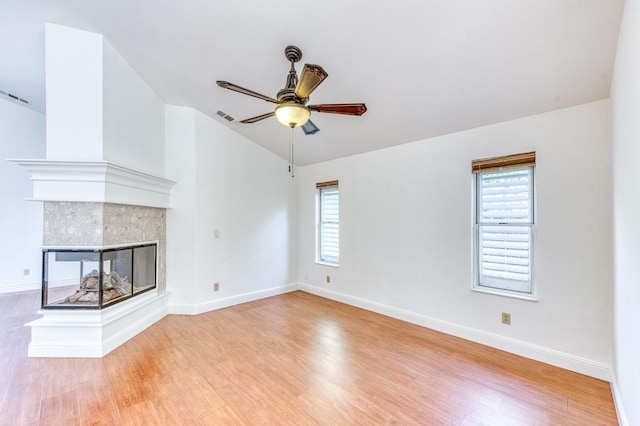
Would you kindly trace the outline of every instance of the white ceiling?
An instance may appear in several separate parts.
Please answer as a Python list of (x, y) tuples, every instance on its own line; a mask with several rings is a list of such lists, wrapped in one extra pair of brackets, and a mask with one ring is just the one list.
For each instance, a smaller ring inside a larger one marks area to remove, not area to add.
[(215, 80), (226, 80), (272, 97), (284, 86), (289, 66), (283, 52), (286, 44), (298, 45), (304, 53), (298, 72), (306, 62), (322, 65), (330, 75), (311, 96), (310, 104), (365, 102), (369, 111), (361, 117), (313, 113), (312, 120), (322, 131), (306, 137), (299, 128), (295, 130), (296, 162), (301, 166), (597, 100), (608, 97), (624, 0), (406, 0), (393, 2), (380, 0), (331, 0), (317, 1), (249, 0), (1, 0), (0, 9), (0, 89), (29, 100), (33, 109), (44, 112), (44, 22), (52, 22), (103, 34), (167, 103), (194, 107), (286, 159), (290, 130), (272, 118), (250, 125), (228, 123), (215, 114), (219, 109), (239, 120), (271, 111), (275, 105), (216, 87)]

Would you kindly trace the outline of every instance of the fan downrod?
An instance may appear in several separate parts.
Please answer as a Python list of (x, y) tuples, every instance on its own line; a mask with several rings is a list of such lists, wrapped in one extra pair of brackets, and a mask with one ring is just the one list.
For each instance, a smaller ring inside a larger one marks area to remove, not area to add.
[(285, 48), (285, 55), (288, 61), (291, 62), (296, 63), (300, 61), (302, 57), (302, 53), (300, 49), (296, 46), (290, 45)]

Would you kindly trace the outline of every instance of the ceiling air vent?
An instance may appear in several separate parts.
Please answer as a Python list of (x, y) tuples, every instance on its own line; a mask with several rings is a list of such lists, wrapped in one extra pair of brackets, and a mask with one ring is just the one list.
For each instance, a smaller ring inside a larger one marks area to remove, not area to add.
[(3, 91), (5, 90), (0, 90), (0, 94), (1, 94), (15, 101), (17, 101), (23, 103), (27, 105), (29, 104), (29, 101), (26, 100), (9, 92)]
[(235, 119), (231, 116), (227, 114), (222, 111), (218, 110), (220, 111), (217, 111), (217, 115), (218, 115), (226, 120), (230, 122), (233, 122)]

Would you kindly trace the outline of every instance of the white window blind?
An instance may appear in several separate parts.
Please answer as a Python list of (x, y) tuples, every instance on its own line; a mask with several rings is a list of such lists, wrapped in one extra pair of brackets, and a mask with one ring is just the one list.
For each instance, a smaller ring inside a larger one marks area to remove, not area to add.
[(338, 265), (339, 261), (339, 190), (337, 181), (316, 184), (319, 191), (319, 206), (318, 239), (318, 259), (319, 261)]
[(521, 166), (517, 164), (506, 168), (495, 168), (488, 171), (475, 171), (476, 181), (476, 263), (478, 286), (525, 293), (532, 293), (532, 231), (534, 223), (533, 210), (533, 173), (534, 169), (533, 165)]

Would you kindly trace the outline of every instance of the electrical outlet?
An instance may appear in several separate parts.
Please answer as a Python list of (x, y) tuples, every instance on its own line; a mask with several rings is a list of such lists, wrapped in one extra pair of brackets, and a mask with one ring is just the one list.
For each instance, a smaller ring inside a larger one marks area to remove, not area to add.
[(326, 277), (326, 283), (330, 283), (331, 282), (331, 278), (328, 274)]
[(215, 292), (219, 291), (219, 282), (215, 282), (213, 285), (213, 291)]
[(502, 312), (502, 324), (510, 325), (511, 323), (511, 315), (510, 313)]
[(29, 276), (30, 274), (30, 268), (26, 268), (24, 269), (23, 270), (23, 275), (25, 276)]

